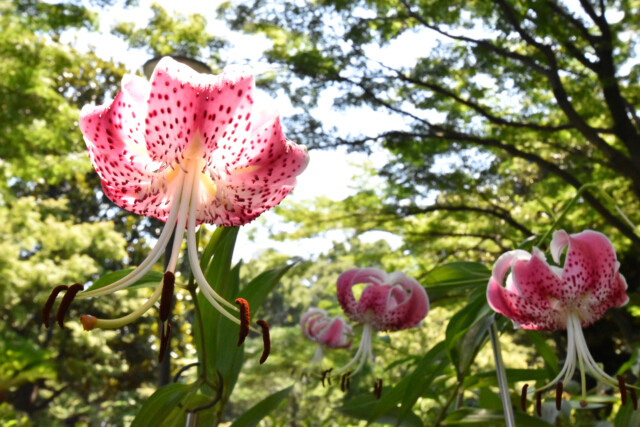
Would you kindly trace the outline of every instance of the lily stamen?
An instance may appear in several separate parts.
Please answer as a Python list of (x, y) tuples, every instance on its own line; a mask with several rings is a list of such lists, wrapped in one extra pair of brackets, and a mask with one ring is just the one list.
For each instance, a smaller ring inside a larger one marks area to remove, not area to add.
[(374, 384), (374, 394), (378, 400), (379, 399), (380, 399), (382, 393), (382, 389), (383, 381), (381, 378), (376, 380)]
[(64, 326), (64, 318), (68, 309), (75, 297), (78, 292), (83, 289), (83, 284), (76, 283), (68, 287), (65, 293), (56, 313), (56, 320), (59, 326), (62, 327)]
[(325, 379), (329, 380), (328, 381), (328, 385), (331, 385), (331, 376), (329, 375), (333, 369), (333, 367), (322, 371), (321, 376), (322, 387), (324, 388), (325, 386)]
[(526, 412), (527, 393), (528, 385), (529, 384), (524, 384), (524, 386), (522, 388), (521, 394), (521, 398), (520, 403), (521, 401), (521, 407), (524, 412)]
[(627, 398), (626, 387), (623, 376), (621, 375), (617, 375), (619, 391), (620, 391), (621, 400), (621, 404), (624, 406), (626, 404)]
[(161, 321), (163, 322), (167, 320), (169, 316), (170, 312), (171, 300), (173, 296), (174, 291), (175, 277), (173, 273), (169, 271), (164, 273), (161, 298), (160, 301), (159, 316)]
[(158, 358), (158, 362), (162, 362), (163, 359), (169, 344), (170, 337), (171, 331), (171, 324), (167, 322), (165, 327), (161, 327), (161, 339), (159, 353)]
[(241, 346), (245, 340), (249, 333), (250, 327), (250, 311), (248, 302), (242, 298), (238, 298), (234, 301), (240, 306), (240, 329), (238, 339), (237, 346)]
[(258, 363), (262, 364), (266, 361), (270, 353), (271, 348), (270, 335), (269, 326), (267, 322), (261, 319), (256, 322), (262, 328), (263, 344), (263, 352)]
[(559, 411), (561, 409), (562, 399), (563, 388), (563, 384), (562, 382), (558, 382), (556, 386), (556, 395), (555, 399), (556, 409)]
[(44, 324), (47, 329), (50, 325), (51, 310), (59, 293), (64, 290), (64, 291), (68, 290), (68, 286), (64, 285), (59, 285), (54, 288), (45, 303), (42, 310), (42, 319)]
[(541, 400), (542, 392), (538, 391), (536, 394), (536, 411), (539, 417), (542, 416), (542, 404)]
[[(174, 203), (160, 235), (156, 243), (153, 248), (144, 260), (131, 272), (126, 276), (111, 284), (95, 290), (83, 292), (76, 297), (82, 299), (107, 295), (126, 288), (144, 276), (162, 256), (167, 245), (176, 227), (176, 223), (180, 206), (180, 203)], [(170, 197), (180, 201), (182, 190), (183, 174), (178, 177), (177, 187)]]
[(350, 382), (350, 377), (352, 373), (351, 371), (344, 373), (341, 378), (341, 390), (342, 392), (346, 392), (349, 388)]

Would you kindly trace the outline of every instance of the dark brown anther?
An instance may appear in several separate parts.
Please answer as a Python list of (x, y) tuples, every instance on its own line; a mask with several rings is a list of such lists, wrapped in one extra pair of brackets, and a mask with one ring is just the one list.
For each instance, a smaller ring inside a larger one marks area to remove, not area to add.
[(622, 375), (618, 375), (617, 378), (621, 397), (621, 401), (622, 405), (625, 405), (627, 400), (626, 386)]
[(164, 273), (161, 298), (159, 312), (160, 320), (163, 322), (167, 321), (169, 317), (171, 305), (171, 301), (173, 296), (174, 291), (175, 277), (173, 273), (169, 271)]
[(250, 327), (250, 311), (248, 302), (242, 298), (236, 298), (235, 303), (239, 305), (240, 311), (240, 328), (237, 345), (240, 346), (242, 345), (249, 333)]
[(169, 344), (171, 331), (171, 324), (167, 322), (166, 327), (166, 334), (163, 326), (162, 328), (161, 337), (160, 350), (159, 348), (158, 363), (162, 362), (163, 359)]
[(263, 351), (259, 363), (262, 364), (266, 361), (270, 353), (271, 348), (270, 337), (269, 326), (267, 322), (261, 319), (256, 322), (262, 328), (263, 344)]
[(351, 373), (350, 372), (348, 377), (347, 377), (345, 386), (346, 390), (349, 390), (350, 388), (351, 377)]
[(541, 396), (542, 394), (539, 390), (536, 394), (536, 411), (538, 416), (541, 417)]
[(323, 388), (325, 387), (325, 379), (329, 380), (328, 381), (328, 384), (331, 385), (331, 381), (330, 376), (327, 375), (334, 369), (332, 368), (330, 368), (321, 372), (321, 380)]
[(563, 386), (562, 382), (558, 382), (556, 386), (556, 409), (559, 411), (561, 408), (562, 400)]
[(580, 406), (583, 408), (585, 408), (588, 404), (585, 400), (581, 400), (580, 402)]
[(69, 287), (64, 296), (60, 304), (56, 313), (56, 320), (60, 327), (64, 327), (64, 319), (65, 315), (77, 293), (83, 289), (83, 284), (75, 283)]
[(637, 410), (638, 406), (638, 402), (637, 395), (635, 388), (629, 387), (629, 391), (630, 395), (633, 405), (634, 410)]
[(376, 397), (376, 399), (380, 399), (382, 391), (382, 379), (377, 379), (374, 385), (374, 394)]
[(345, 392), (349, 389), (350, 379), (351, 372), (347, 372), (341, 376), (341, 391)]
[(527, 394), (528, 384), (524, 384), (523, 388), (522, 386), (521, 397), (521, 407), (524, 412), (526, 412)]
[(47, 329), (50, 325), (50, 318), (51, 310), (56, 299), (59, 293), (64, 290), (68, 290), (68, 286), (64, 285), (59, 285), (54, 288), (48, 298), (42, 310), (42, 319), (44, 324)]

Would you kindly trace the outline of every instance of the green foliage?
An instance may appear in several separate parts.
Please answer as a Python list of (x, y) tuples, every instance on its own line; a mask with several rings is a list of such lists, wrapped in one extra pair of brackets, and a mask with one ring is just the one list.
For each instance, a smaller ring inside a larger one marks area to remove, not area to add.
[(220, 60), (219, 51), (225, 47), (226, 43), (221, 39), (210, 34), (206, 29), (207, 22), (204, 16), (200, 14), (184, 15), (170, 15), (160, 4), (154, 3), (151, 8), (153, 15), (147, 25), (141, 28), (135, 28), (135, 24), (128, 22), (121, 22), (111, 31), (116, 35), (126, 40), (131, 47), (143, 49), (155, 57), (169, 55), (183, 56), (189, 58), (198, 58), (205, 57), (218, 64)]
[(278, 406), (288, 395), (293, 387), (288, 387), (273, 394), (264, 399), (248, 410), (241, 416), (234, 421), (230, 426), (246, 426), (248, 427), (257, 425), (264, 417), (278, 407)]

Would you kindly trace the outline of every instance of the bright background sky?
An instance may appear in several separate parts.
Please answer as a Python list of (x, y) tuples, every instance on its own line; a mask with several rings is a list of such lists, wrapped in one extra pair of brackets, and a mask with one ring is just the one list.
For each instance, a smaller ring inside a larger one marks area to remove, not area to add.
[[(364, 163), (380, 168), (388, 157), (382, 150), (370, 156), (359, 153), (347, 153), (343, 150), (331, 151), (313, 150), (310, 154), (310, 165), (298, 178), (298, 183), (294, 191), (282, 202), (311, 200), (320, 195), (338, 201), (356, 192), (350, 184)], [(110, 34), (110, 30), (121, 20), (135, 23), (137, 27), (144, 27), (152, 16), (151, 0), (139, 0), (139, 7), (124, 10), (117, 6), (100, 10), (100, 27), (98, 32), (83, 31), (64, 34), (63, 41), (74, 45), (79, 49), (86, 49), (93, 46), (100, 57), (122, 61), (131, 72), (140, 72), (142, 66), (150, 57), (145, 53), (129, 48), (123, 40)], [(183, 0), (177, 1), (161, 0), (156, 2), (169, 12), (184, 14), (199, 13), (207, 18), (207, 29), (210, 33), (228, 40), (232, 46), (220, 55), (230, 64), (239, 63), (251, 65), (256, 73), (264, 72), (270, 66), (260, 59), (261, 53), (271, 45), (264, 35), (247, 35), (229, 30), (222, 21), (216, 20), (216, 8), (220, 1), (209, 1), (204, 9), (201, 0)], [(330, 233), (323, 237), (296, 242), (276, 242), (268, 238), (268, 227), (282, 227), (278, 217), (271, 211), (262, 215), (256, 222), (242, 228), (236, 248), (236, 258), (248, 259), (258, 255), (261, 250), (273, 247), (284, 253), (306, 257), (328, 251), (335, 240), (343, 240), (345, 236), (341, 232)], [(386, 112), (376, 112), (366, 109), (342, 111), (332, 108), (333, 97), (329, 94), (321, 98), (316, 114), (328, 127), (337, 126), (342, 134), (371, 135), (402, 125)], [(374, 59), (384, 60), (385, 64), (398, 67), (412, 63), (417, 57), (427, 55), (435, 43), (435, 39), (419, 34), (408, 33), (384, 49), (371, 50), (369, 54)], [(400, 244), (400, 238), (389, 233), (371, 232), (363, 236), (363, 240), (385, 239), (394, 247)], [(288, 99), (281, 97), (276, 100), (281, 115), (285, 117), (294, 111)], [(247, 238), (251, 229), (254, 240)]]

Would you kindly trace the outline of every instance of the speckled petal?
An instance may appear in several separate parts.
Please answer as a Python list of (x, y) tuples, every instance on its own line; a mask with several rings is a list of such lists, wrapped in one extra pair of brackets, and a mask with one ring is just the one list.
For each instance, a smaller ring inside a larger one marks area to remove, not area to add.
[(425, 290), (416, 280), (401, 273), (392, 273), (388, 276), (387, 283), (392, 284), (392, 289), (385, 313), (382, 317), (382, 330), (392, 331), (406, 329), (418, 325), (425, 317), (428, 313), (429, 309), (429, 302), (427, 294)]
[[(587, 230), (580, 233), (568, 236), (568, 239), (562, 239), (563, 244), (566, 240), (568, 248), (562, 275), (567, 299), (571, 295), (580, 295), (584, 300), (576, 302), (580, 311), (582, 326), (586, 326), (601, 318), (609, 308), (621, 306), (627, 303), (628, 299), (626, 292), (627, 285), (625, 279), (619, 272), (619, 265), (613, 245), (607, 237), (598, 232)], [(558, 234), (558, 238), (562, 238), (563, 234)], [(556, 232), (553, 237), (556, 240)]]
[(156, 170), (160, 165), (151, 160), (146, 150), (142, 121), (146, 110), (146, 99), (149, 88), (148, 82), (141, 78), (127, 75), (123, 78), (122, 89), (111, 104), (99, 106), (85, 106), (81, 111), (79, 123), (94, 167), (101, 179), (105, 195), (120, 207), (135, 213), (154, 216), (163, 220), (167, 218), (171, 203), (161, 181), (156, 178)]
[(278, 117), (274, 116), (257, 129), (252, 129), (253, 133), (249, 136), (242, 131), (238, 134), (243, 139), (223, 142), (211, 156), (210, 162), (205, 171), (216, 187), (215, 198), (211, 194), (202, 201), (202, 206), (198, 213), (198, 223), (204, 222), (227, 226), (246, 224), (265, 211), (279, 204), (294, 187), (296, 183), (296, 178), (306, 167), (309, 161), (305, 146), (300, 146), (286, 139), (283, 134)]
[(210, 154), (216, 149), (222, 140), (231, 137), (241, 122), (235, 121), (237, 116), (246, 116), (250, 111), (252, 102), (250, 93), (254, 85), (252, 76), (247, 70), (229, 71), (217, 76), (197, 73), (189, 67), (165, 56), (160, 60), (151, 79), (151, 89), (148, 102), (148, 114), (145, 120), (146, 127), (145, 132), (148, 151), (154, 160), (169, 164), (182, 160), (185, 150), (189, 148), (197, 134), (201, 135), (204, 148), (202, 156), (208, 163)]
[(386, 278), (386, 273), (376, 268), (369, 268), (359, 269), (357, 268), (348, 270), (340, 275), (337, 281), (337, 298), (343, 310), (348, 317), (355, 321), (360, 321), (358, 318), (358, 304), (353, 294), (352, 286), (359, 284), (382, 284)]
[(516, 326), (524, 329), (547, 330), (564, 329), (558, 326), (558, 320), (548, 308), (543, 309), (532, 304), (515, 292), (510, 292), (501, 284), (492, 278), (488, 286), (487, 294), (487, 298), (493, 310), (507, 317), (513, 321)]

